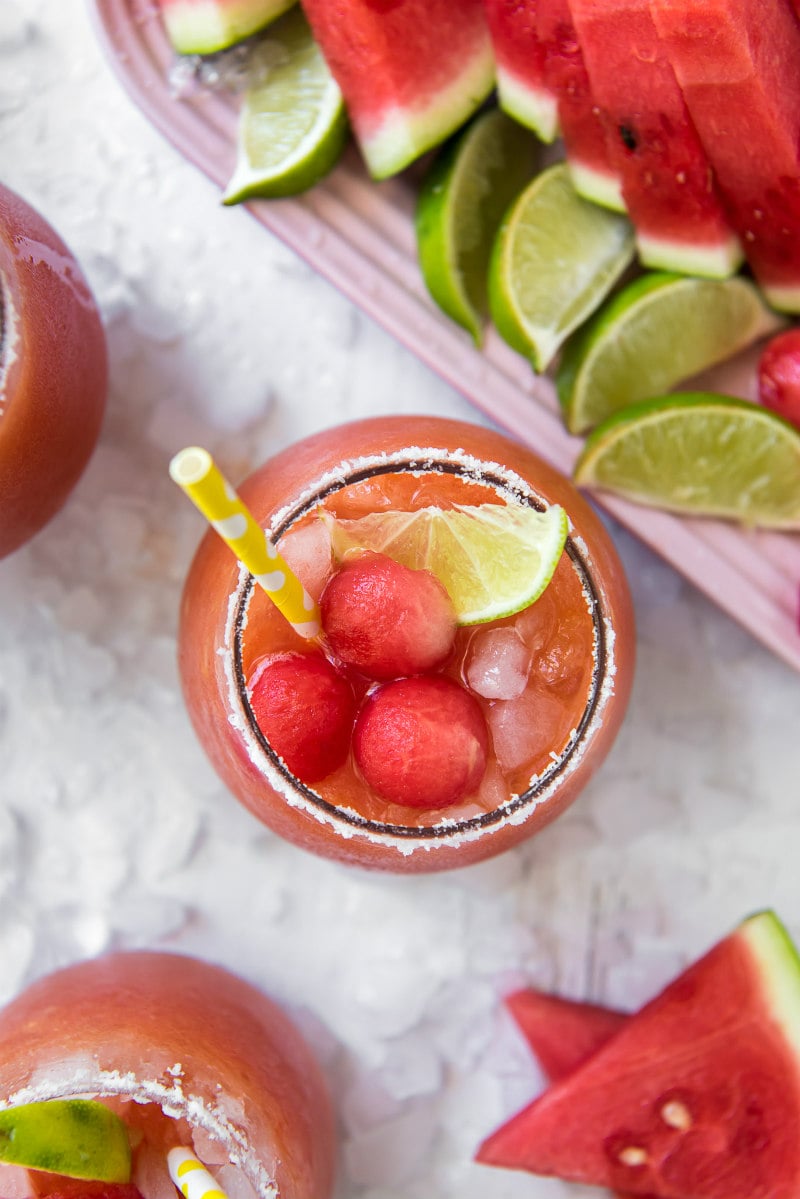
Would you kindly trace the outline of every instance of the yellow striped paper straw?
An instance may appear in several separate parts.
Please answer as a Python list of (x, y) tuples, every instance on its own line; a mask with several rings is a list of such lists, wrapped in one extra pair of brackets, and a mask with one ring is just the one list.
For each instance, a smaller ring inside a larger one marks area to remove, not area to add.
[(226, 1193), (220, 1189), (216, 1181), (206, 1168), (190, 1151), (183, 1147), (175, 1147), (167, 1153), (167, 1163), (170, 1177), (185, 1199), (227, 1199)]
[(172, 460), (169, 468), (171, 477), (185, 492), (263, 589), (300, 636), (311, 639), (318, 635), (321, 629), (319, 608), (220, 471), (207, 451), (198, 447), (189, 447), (179, 452)]

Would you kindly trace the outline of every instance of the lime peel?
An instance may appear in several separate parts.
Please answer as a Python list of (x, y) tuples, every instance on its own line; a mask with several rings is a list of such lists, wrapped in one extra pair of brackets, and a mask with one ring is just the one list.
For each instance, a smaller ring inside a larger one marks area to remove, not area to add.
[(384, 553), (412, 569), (425, 569), (434, 574), (448, 591), (460, 626), (484, 623), (512, 615), (536, 601), (550, 582), (564, 548), (569, 530), (568, 514), (557, 504), (541, 510), (522, 504), (457, 505), (446, 510), (432, 505), (415, 511), (382, 511), (351, 520), (339, 519), (321, 509), (319, 513), (329, 531), (334, 553), (339, 560), (356, 551), (367, 550)]
[(44, 1101), (22, 1105), (0, 1111), (0, 1162), (79, 1179), (115, 1183), (129, 1183), (131, 1174), (131, 1150), (127, 1129), (120, 1117), (100, 1102), (82, 1099)]
[(787, 421), (759, 405), (743, 399), (711, 393), (691, 392), (661, 396), (635, 404), (603, 421), (588, 438), (573, 472), (577, 484), (606, 489), (634, 501), (685, 514), (732, 519), (753, 527), (800, 529), (800, 432)]

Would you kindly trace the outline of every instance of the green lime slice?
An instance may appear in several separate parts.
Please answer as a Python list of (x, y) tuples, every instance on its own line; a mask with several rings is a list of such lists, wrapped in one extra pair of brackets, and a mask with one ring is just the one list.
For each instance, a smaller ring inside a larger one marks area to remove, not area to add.
[(579, 485), (608, 489), (637, 502), (684, 513), (729, 518), (750, 526), (800, 529), (800, 431), (770, 411), (754, 403), (726, 396), (698, 392), (674, 394), (640, 402), (608, 418), (590, 434), (573, 473)]
[(493, 241), (506, 210), (534, 174), (538, 144), (536, 137), (498, 110), (494, 108), (479, 115), (438, 156), (422, 184), (416, 211), (416, 231), (419, 261), (424, 280), (433, 300), (453, 319), (469, 331), (477, 345), (482, 341), (482, 326), (488, 310), (487, 277)]
[(268, 35), (260, 42), (249, 67), (251, 83), (246, 92), (239, 120), (238, 150), (235, 170), (222, 198), (227, 205), (258, 197), (278, 197), (296, 194), (312, 186), (337, 164), (347, 137), (347, 123), (342, 96), (314, 40), (302, 11), (297, 6), (269, 27)]
[(553, 505), (542, 511), (519, 504), (500, 505), (486, 504), (443, 509), (432, 506), (412, 512), (394, 511), (376, 512), (354, 520), (340, 520), (323, 511), (319, 513), (330, 531), (334, 553), (340, 558), (357, 548), (380, 552), (413, 569), (427, 569), (437, 577), (449, 593), (460, 625), (483, 623), (519, 612), (539, 598), (551, 579), (564, 548), (568, 532), (568, 519), (562, 507)]
[(580, 199), (570, 181), (568, 167), (562, 163), (546, 169), (526, 188), (509, 211), (494, 245), (489, 276), (490, 312), (500, 335), (514, 348), (529, 358), (537, 372), (545, 369), (566, 337), (596, 309), (634, 258), (634, 230), (627, 218)]
[(131, 1150), (126, 1126), (119, 1116), (97, 1101), (72, 1099), (28, 1104), (0, 1111), (0, 1161), (32, 1169), (59, 1174), (72, 1178), (118, 1183), (129, 1183), (131, 1172)]
[(661, 394), (694, 375), (736, 354), (754, 341), (782, 327), (786, 322), (767, 307), (759, 290), (747, 279), (709, 280), (659, 272), (646, 274), (618, 292), (565, 346), (557, 377), (557, 386), (568, 428), (575, 433), (584, 432), (618, 410), (641, 399)]

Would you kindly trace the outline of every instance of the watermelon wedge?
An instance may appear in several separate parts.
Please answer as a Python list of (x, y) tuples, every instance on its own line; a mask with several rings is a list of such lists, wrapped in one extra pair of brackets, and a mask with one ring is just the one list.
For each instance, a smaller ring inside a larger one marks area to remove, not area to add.
[(174, 49), (181, 54), (210, 54), (226, 48), (262, 29), (290, 7), (295, 0), (158, 0), (169, 39)]
[(545, 55), (544, 76), (546, 87), (557, 97), (558, 117), (571, 176), (576, 190), (585, 198), (618, 211), (625, 211), (619, 172), (610, 160), (604, 128), (592, 90), (582, 51), (571, 15), (569, 0), (537, 0), (537, 34)]
[(558, 134), (558, 113), (556, 97), (545, 84), (545, 50), (537, 32), (537, 12), (539, 0), (483, 0), (496, 63), (498, 105), (509, 115), (536, 133), (543, 142), (551, 143)]
[(628, 1017), (623, 1013), (594, 1004), (569, 1000), (531, 989), (524, 989), (505, 998), (506, 1005), (548, 1079), (557, 1080), (571, 1073), (616, 1033), (622, 1028)]
[(394, 174), (459, 128), (481, 104), (494, 87), (494, 59), (482, 0), (460, 0), (456, 6), (449, 0), (303, 0), (303, 6), (315, 37), (342, 92), (353, 129), (371, 175), (379, 180)]
[(577, 1068), (487, 1139), (476, 1155), (481, 1162), (625, 1191), (630, 1195), (656, 1195), (666, 1199), (794, 1199), (800, 1191), (800, 959), (775, 914), (766, 911), (753, 916), (675, 980)]
[(758, 0), (651, 0), (651, 11), (678, 78), (691, 117), (712, 166), (732, 224), (739, 235), (748, 261), (770, 304), (783, 311), (800, 312), (800, 67), (800, 25), (788, 2), (763, 4)]
[(743, 258), (739, 241), (731, 228), (715, 185), (709, 162), (692, 123), (676, 76), (652, 18), (648, 0), (570, 0), (571, 12), (584, 57), (593, 96), (599, 106), (611, 164), (621, 175), (623, 200), (635, 227), (639, 258), (646, 266), (723, 279), (736, 271)]

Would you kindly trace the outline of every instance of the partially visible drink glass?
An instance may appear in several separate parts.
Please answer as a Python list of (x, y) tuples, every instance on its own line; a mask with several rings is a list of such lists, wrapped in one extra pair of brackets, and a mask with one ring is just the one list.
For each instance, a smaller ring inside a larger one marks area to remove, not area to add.
[[(541, 829), (571, 803), (604, 758), (618, 730), (628, 700), (634, 661), (634, 619), (624, 571), (604, 527), (570, 482), (521, 445), (485, 428), (434, 418), (387, 417), (334, 428), (294, 445), (265, 464), (239, 489), (242, 498), (317, 599), (332, 572), (329, 549), (308, 551), (302, 542), (316, 543), (320, 508), (337, 519), (356, 518), (369, 512), (490, 503), (565, 507), (571, 526), (566, 549), (545, 594), (527, 609), (502, 620), (459, 629), (453, 651), (439, 673), (475, 696), (489, 729), (489, 759), (478, 787), (454, 805), (433, 811), (386, 801), (367, 784), (353, 753), (327, 777), (311, 786), (294, 777), (260, 728), (252, 705), (251, 683), (266, 658), (308, 649), (212, 530), (202, 542), (187, 580), (182, 606), (179, 657), (187, 707), (201, 741), (226, 785), (255, 815), (281, 835), (307, 849), (351, 864), (398, 871), (431, 871), (467, 865), (506, 850)], [(491, 640), (497, 638), (522, 652), (520, 689), (493, 691)], [(363, 704), (374, 692), (374, 684), (354, 677), (356, 700)]]
[(21, 1199), (52, 1194), (71, 1199), (166, 1199), (177, 1195), (167, 1169), (167, 1152), (182, 1145), (206, 1166), (230, 1199), (328, 1199), (333, 1185), (335, 1158), (334, 1122), (327, 1090), (320, 1071), (302, 1037), (280, 1008), (249, 984), (221, 968), (187, 956), (155, 952), (115, 953), (62, 969), (35, 982), (0, 1013), (0, 1108), (78, 1097), (98, 1099), (121, 1116), (129, 1131), (133, 1154), (131, 1185), (74, 1182), (57, 1174), (0, 1165), (0, 1194)]
[(105, 335), (91, 292), (74, 257), (52, 228), (23, 200), (0, 183), (0, 559), (22, 545), (55, 515), (80, 477), (99, 437), (106, 399), (108, 371)]

